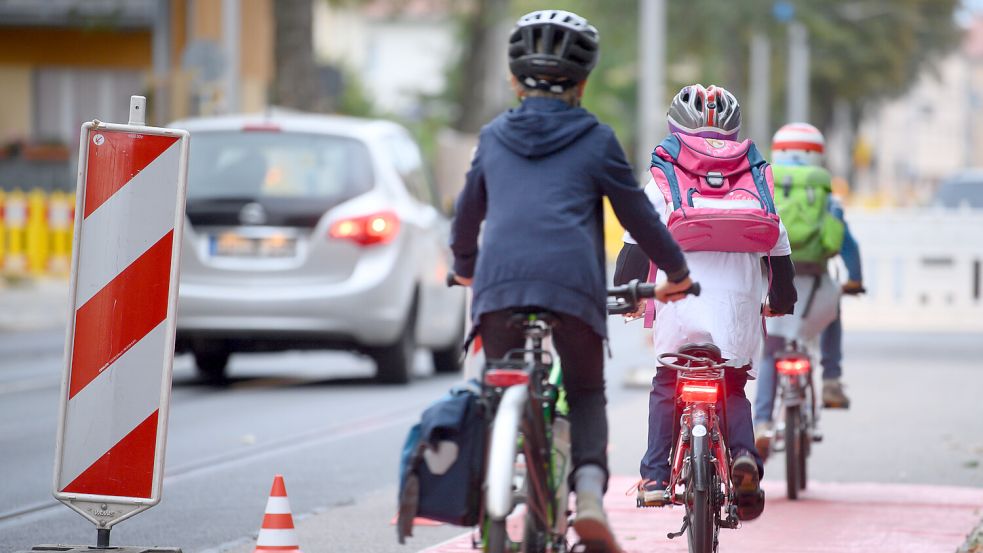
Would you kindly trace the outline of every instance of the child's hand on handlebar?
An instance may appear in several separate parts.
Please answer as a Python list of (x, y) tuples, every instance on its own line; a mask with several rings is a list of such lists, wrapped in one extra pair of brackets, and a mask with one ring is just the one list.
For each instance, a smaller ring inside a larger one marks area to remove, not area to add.
[(687, 276), (683, 281), (676, 283), (668, 281), (657, 287), (655, 293), (656, 300), (663, 303), (675, 302), (685, 298), (693, 283), (691, 279)]
[(472, 285), (473, 281), (473, 278), (468, 278), (459, 276), (455, 274), (454, 279), (459, 285), (468, 287)]

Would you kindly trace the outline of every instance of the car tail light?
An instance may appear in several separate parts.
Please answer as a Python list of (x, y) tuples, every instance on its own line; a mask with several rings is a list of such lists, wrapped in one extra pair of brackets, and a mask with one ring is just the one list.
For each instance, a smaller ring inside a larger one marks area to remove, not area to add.
[(792, 357), (779, 359), (776, 362), (776, 368), (778, 373), (788, 375), (797, 375), (806, 374), (811, 369), (811, 363), (808, 358)]
[(522, 384), (526, 384), (529, 380), (529, 376), (527, 372), (521, 369), (490, 369), (485, 372), (484, 379), (486, 384), (497, 387), (507, 387)]
[(363, 246), (388, 243), (397, 235), (400, 225), (399, 220), (395, 213), (387, 211), (364, 216), (347, 218), (334, 222), (330, 228), (329, 235), (333, 238), (351, 240)]
[(684, 383), (682, 384), (680, 396), (683, 402), (688, 403), (716, 403), (718, 392), (718, 384), (705, 382), (693, 383)]

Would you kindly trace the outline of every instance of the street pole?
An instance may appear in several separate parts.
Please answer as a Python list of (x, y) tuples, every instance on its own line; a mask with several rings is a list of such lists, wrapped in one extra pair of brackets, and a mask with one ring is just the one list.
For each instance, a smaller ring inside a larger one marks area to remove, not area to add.
[(651, 153), (666, 130), (666, 123), (663, 115), (666, 111), (665, 98), (666, 48), (666, 0), (639, 0), (639, 74), (638, 97), (638, 124), (635, 163), (640, 174), (648, 169)]
[(240, 0), (222, 0), (222, 39), (225, 62), (224, 85), (224, 105), (226, 113), (234, 113), (239, 111), (240, 57), (240, 27), (241, 23)]
[(770, 40), (764, 32), (756, 31), (752, 37), (750, 51), (750, 67), (748, 115), (749, 124), (746, 135), (758, 144), (767, 144), (770, 133), (770, 75), (771, 47)]
[(154, 111), (153, 124), (160, 126), (166, 124), (169, 118), (170, 102), (168, 91), (170, 68), (171, 4), (169, 0), (162, 0), (157, 3), (152, 35), (152, 49), (154, 105)]
[(787, 104), (787, 122), (809, 122), (809, 80), (810, 70), (809, 66), (810, 56), (808, 40), (808, 32), (805, 26), (799, 21), (791, 21), (788, 25), (788, 51), (787, 89), (788, 93)]

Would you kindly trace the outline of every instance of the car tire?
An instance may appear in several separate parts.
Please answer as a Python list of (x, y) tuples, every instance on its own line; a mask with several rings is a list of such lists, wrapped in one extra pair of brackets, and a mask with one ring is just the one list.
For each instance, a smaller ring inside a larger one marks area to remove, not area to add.
[(197, 348), (193, 349), (193, 355), (198, 373), (202, 379), (210, 383), (223, 383), (226, 379), (226, 371), (230, 356), (229, 350), (223, 347), (210, 347), (208, 348)]
[(415, 338), (417, 311), (415, 298), (410, 310), (405, 327), (396, 342), (391, 345), (371, 349), (368, 353), (377, 365), (376, 382), (384, 384), (405, 384), (409, 382), (412, 371), (416, 349), (416, 342)]
[(460, 372), (462, 368), (462, 348), (465, 337), (465, 327), (464, 314), (462, 313), (458, 334), (456, 334), (454, 339), (447, 348), (432, 351), (432, 359), (435, 373), (442, 374), (448, 374)]

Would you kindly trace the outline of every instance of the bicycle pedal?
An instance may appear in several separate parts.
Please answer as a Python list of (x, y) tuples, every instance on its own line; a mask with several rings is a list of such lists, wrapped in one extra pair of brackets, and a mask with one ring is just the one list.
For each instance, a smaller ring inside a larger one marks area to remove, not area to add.
[(821, 432), (815, 431), (813, 431), (811, 435), (812, 441), (815, 442), (822, 442), (824, 438), (824, 436)]

